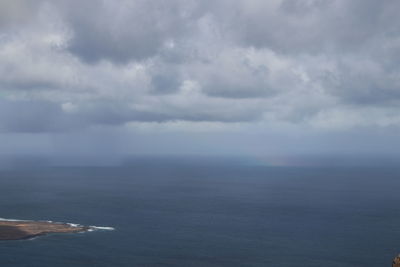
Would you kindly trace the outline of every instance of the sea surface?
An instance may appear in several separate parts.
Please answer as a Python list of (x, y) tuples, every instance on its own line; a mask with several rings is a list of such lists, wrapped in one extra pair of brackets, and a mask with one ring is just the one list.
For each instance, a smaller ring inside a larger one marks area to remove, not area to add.
[(8, 168), (0, 170), (0, 218), (58, 221), (90, 225), (115, 227), (115, 231), (98, 231), (80, 234), (56, 234), (25, 241), (0, 241), (0, 266), (30, 267), (113, 266), (210, 266), (333, 267), (370, 267), (391, 266), (391, 259), (400, 252), (400, 167), (270, 167), (239, 160), (145, 158), (134, 159), (120, 166), (96, 167), (77, 167), (33, 166), (22, 168)]

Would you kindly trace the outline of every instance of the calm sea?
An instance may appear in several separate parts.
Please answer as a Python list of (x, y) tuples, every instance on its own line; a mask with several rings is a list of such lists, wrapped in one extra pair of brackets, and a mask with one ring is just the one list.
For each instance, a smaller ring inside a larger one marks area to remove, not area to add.
[(192, 160), (149, 158), (138, 158), (120, 167), (39, 167), (6, 169), (0, 170), (0, 217), (7, 218), (60, 221), (91, 225), (116, 227), (115, 231), (100, 231), (82, 234), (50, 235), (32, 240), (0, 242), (0, 266), (58, 267), (69, 266), (185, 266), (231, 266), (311, 267), (390, 266), (392, 258), (400, 252), (400, 168), (366, 167), (272, 167), (251, 165), (239, 160)]

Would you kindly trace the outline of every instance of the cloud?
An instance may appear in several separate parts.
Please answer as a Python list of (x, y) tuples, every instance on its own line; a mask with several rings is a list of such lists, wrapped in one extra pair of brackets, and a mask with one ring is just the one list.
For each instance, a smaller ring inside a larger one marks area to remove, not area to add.
[(15, 24), (20, 25), (18, 24), (22, 23), (29, 21), (35, 14), (41, 1), (37, 1), (27, 0), (4, 0), (0, 2), (0, 27), (4, 27), (9, 26), (11, 27)]
[[(192, 19), (196, 17), (196, 3), (193, 1), (167, 0), (142, 0), (128, 1), (124, 0), (117, 3), (113, 1), (100, 1), (93, 0), (89, 1), (64, 1), (62, 5), (62, 13), (67, 22), (72, 27), (73, 35), (69, 45), (69, 50), (84, 60), (92, 63), (104, 59), (119, 63), (125, 63), (131, 60), (141, 60), (155, 55), (169, 40), (178, 38), (190, 30)], [(88, 15), (88, 10), (91, 10), (90, 15)]]
[(259, 47), (269, 47), (276, 51), (291, 54), (305, 53), (312, 54), (340, 52), (358, 52), (359, 48), (367, 46), (377, 38), (381, 38), (387, 34), (394, 33), (400, 25), (393, 11), (399, 8), (399, 3), (391, 0), (379, 1), (369, 0), (365, 1), (359, 0), (349, 2), (344, 0), (303, 0), (263, 1), (251, 0), (249, 1), (241, 1), (232, 7), (235, 11), (229, 16), (223, 16), (224, 10), (218, 10), (222, 23), (231, 25), (237, 29), (232, 33), (244, 45), (249, 45)]
[(104, 125), (115, 127), (140, 123), (167, 125), (186, 125), (216, 123), (230, 129), (230, 124), (261, 125), (267, 130), (289, 124), (300, 128), (325, 129), (347, 129), (353, 127), (397, 127), (400, 123), (398, 112), (400, 76), (399, 68), (400, 24), (396, 12), (400, 4), (396, 1), (292, 0), (186, 1), (182, 0), (158, 1), (154, 0), (114, 1), (109, 0), (67, 1), (40, 1), (18, 0), (0, 2), (0, 90), (1, 132), (46, 132), (79, 130)]

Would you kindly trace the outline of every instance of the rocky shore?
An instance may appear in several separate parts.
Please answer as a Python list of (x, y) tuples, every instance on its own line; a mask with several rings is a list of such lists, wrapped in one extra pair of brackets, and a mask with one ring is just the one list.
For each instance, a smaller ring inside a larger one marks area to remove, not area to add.
[(16, 240), (27, 239), (52, 233), (75, 233), (88, 231), (92, 227), (85, 226), (73, 225), (65, 223), (44, 222), (40, 221), (0, 221), (0, 240)]
[(394, 259), (392, 263), (392, 267), (400, 267), (400, 255), (399, 255), (395, 258)]

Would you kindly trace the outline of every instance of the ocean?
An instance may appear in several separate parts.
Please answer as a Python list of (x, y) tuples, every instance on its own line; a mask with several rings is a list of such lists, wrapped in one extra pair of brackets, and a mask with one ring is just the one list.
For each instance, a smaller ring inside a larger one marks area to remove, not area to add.
[(99, 231), (76, 234), (53, 234), (29, 240), (0, 242), (0, 266), (31, 267), (104, 266), (207, 266), (336, 267), (370, 267), (390, 266), (393, 257), (400, 253), (400, 168), (371, 166), (348, 167), (275, 167), (253, 164), (248, 161), (235, 160), (195, 159), (139, 157), (119, 166), (67, 167), (45, 166), (4, 168), (0, 170), (0, 217), (5, 218), (36, 220), (47, 220), (101, 226), (114, 227), (115, 231)]

